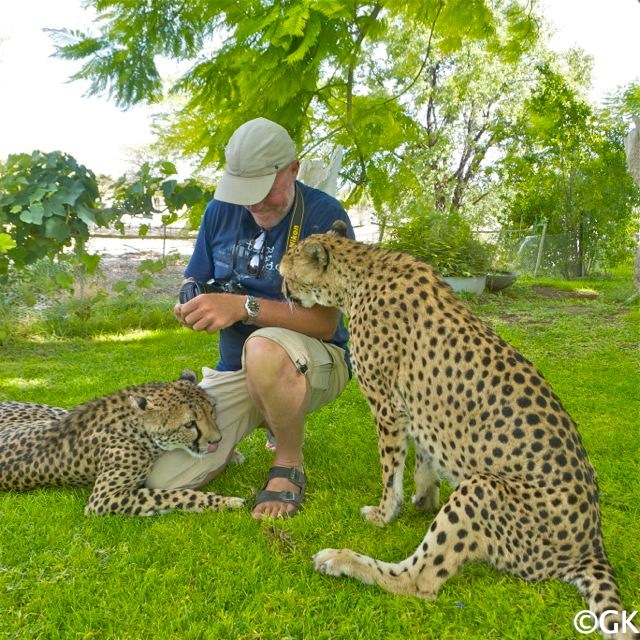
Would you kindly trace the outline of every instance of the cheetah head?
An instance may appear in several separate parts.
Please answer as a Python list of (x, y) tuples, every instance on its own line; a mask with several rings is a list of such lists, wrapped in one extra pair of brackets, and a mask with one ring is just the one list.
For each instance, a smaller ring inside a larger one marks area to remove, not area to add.
[(195, 384), (195, 374), (184, 372), (180, 379), (151, 390), (143, 395), (130, 395), (130, 401), (135, 410), (141, 412), (143, 425), (151, 439), (161, 450), (183, 449), (193, 456), (199, 457), (216, 450), (221, 439), (221, 435), (216, 423), (214, 406), (205, 392)]
[(340, 268), (332, 258), (336, 245), (342, 242), (351, 242), (346, 237), (346, 225), (341, 221), (337, 221), (330, 232), (326, 234), (315, 234), (303, 240), (285, 254), (279, 266), (279, 271), (283, 278), (282, 290), (285, 297), (306, 307), (317, 305), (344, 308), (344, 293), (339, 284), (345, 280), (340, 275)]

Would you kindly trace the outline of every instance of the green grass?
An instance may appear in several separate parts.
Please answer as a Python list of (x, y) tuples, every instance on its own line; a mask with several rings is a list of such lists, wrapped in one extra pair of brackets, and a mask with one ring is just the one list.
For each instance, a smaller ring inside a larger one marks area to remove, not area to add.
[[(330, 406), (310, 416), (307, 424), (305, 454), (310, 483), (303, 513), (289, 521), (255, 522), (247, 509), (236, 512), (168, 515), (145, 519), (84, 517), (82, 510), (90, 489), (45, 489), (24, 494), (0, 493), (0, 638), (30, 639), (299, 639), (554, 639), (577, 638), (572, 617), (585, 606), (574, 587), (555, 581), (530, 584), (481, 564), (470, 565), (445, 585), (436, 603), (397, 597), (355, 581), (325, 577), (312, 571), (311, 555), (323, 547), (348, 547), (390, 561), (408, 556), (423, 538), (430, 519), (406, 506), (396, 521), (381, 531), (361, 520), (358, 507), (378, 501), (380, 484), (374, 423), (354, 380), (341, 397)], [(628, 610), (640, 609), (640, 558), (637, 528), (640, 517), (640, 462), (638, 310), (621, 305), (630, 291), (617, 279), (589, 282), (598, 298), (546, 298), (534, 292), (531, 282), (519, 283), (503, 293), (470, 302), (476, 311), (542, 369), (577, 422), (600, 480), (605, 542)], [(94, 321), (91, 335), (84, 335), (78, 326), (53, 338), (39, 324), (34, 336), (25, 331), (0, 348), (0, 398), (69, 406), (129, 384), (174, 378), (185, 367), (196, 369), (216, 362), (216, 339), (174, 326), (168, 313), (117, 334), (113, 323)], [(251, 498), (264, 481), (269, 462), (262, 433), (256, 433), (240, 445), (248, 462), (228, 469), (212, 486), (219, 492)], [(406, 494), (412, 490), (408, 468)]]

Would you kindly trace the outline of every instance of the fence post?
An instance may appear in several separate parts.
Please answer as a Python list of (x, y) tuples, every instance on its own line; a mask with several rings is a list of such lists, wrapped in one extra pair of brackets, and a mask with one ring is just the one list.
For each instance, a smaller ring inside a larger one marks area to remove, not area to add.
[(534, 272), (534, 277), (537, 277), (538, 272), (542, 258), (543, 249), (546, 233), (547, 225), (547, 221), (544, 221), (542, 231), (540, 239)]

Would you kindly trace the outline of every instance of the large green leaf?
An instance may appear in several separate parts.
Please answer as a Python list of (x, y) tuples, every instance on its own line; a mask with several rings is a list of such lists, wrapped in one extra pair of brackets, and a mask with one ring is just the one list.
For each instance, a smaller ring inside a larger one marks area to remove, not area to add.
[(38, 186), (33, 192), (28, 195), (30, 203), (41, 201), (43, 197), (51, 190)]
[(56, 198), (54, 193), (54, 195), (44, 200), (42, 204), (44, 211), (45, 216), (48, 217), (57, 216), (62, 217), (66, 216), (66, 211), (64, 206), (60, 199)]
[(171, 162), (167, 161), (163, 161), (159, 163), (159, 167), (162, 173), (166, 176), (174, 175), (177, 174), (177, 169), (175, 165)]
[(45, 213), (43, 207), (39, 202), (36, 202), (31, 205), (29, 209), (24, 210), (19, 217), (23, 222), (30, 224), (38, 225), (42, 224), (42, 221)]
[(61, 189), (57, 191), (55, 196), (56, 200), (62, 204), (67, 204), (71, 206), (74, 206), (81, 195), (85, 193), (86, 187), (81, 180), (76, 180), (67, 184)]
[(45, 237), (54, 239), (60, 242), (67, 240), (71, 236), (70, 232), (69, 225), (59, 217), (55, 216), (46, 219), (44, 227), (45, 229)]
[(88, 207), (82, 204), (78, 204), (76, 207), (76, 211), (79, 218), (87, 225), (96, 224), (96, 217), (93, 211)]
[(91, 275), (95, 274), (99, 265), (100, 261), (100, 256), (96, 254), (81, 253), (80, 260), (82, 264), (85, 268), (87, 274)]
[(8, 234), (4, 233), (0, 233), (0, 253), (5, 253), (16, 246), (15, 240)]

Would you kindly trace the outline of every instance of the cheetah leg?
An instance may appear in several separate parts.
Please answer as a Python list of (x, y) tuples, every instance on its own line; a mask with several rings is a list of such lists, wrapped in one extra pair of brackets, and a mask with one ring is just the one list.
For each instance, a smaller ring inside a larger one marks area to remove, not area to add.
[(440, 482), (429, 454), (416, 442), (415, 445), (415, 468), (414, 472), (415, 492), (411, 499), (416, 509), (420, 511), (431, 512), (435, 512), (439, 506), (439, 490)]
[(407, 452), (408, 437), (407, 432), (407, 422), (404, 418), (389, 417), (385, 410), (377, 411), (378, 439), (378, 444), (382, 475), (382, 496), (378, 506), (365, 506), (361, 508), (361, 513), (365, 519), (380, 527), (384, 526), (395, 518), (403, 502), (403, 475)]
[(148, 516), (164, 514), (178, 510), (188, 512), (201, 512), (207, 510), (221, 510), (227, 508), (241, 508), (245, 502), (243, 498), (222, 496), (208, 492), (204, 492), (188, 489), (153, 489), (144, 487), (125, 491), (109, 491), (105, 493), (92, 493), (85, 508), (85, 515), (99, 515), (118, 514), (134, 516)]
[(102, 465), (85, 509), (85, 515), (97, 515), (118, 514), (138, 516), (156, 515), (177, 510), (189, 512), (201, 512), (205, 510), (214, 510), (242, 507), (245, 501), (241, 498), (221, 496), (216, 494), (188, 489), (154, 489), (143, 486), (152, 462), (148, 460), (119, 457), (117, 451), (111, 451), (111, 461)]
[(315, 570), (329, 575), (354, 577), (367, 584), (376, 583), (383, 588), (398, 595), (410, 595), (432, 600), (448, 578), (457, 573), (462, 565), (470, 561), (489, 560), (500, 568), (514, 570), (518, 565), (518, 554), (530, 553), (535, 541), (525, 539), (515, 525), (515, 520), (524, 513), (521, 505), (513, 505), (518, 496), (507, 491), (499, 477), (478, 475), (460, 484), (437, 514), (422, 542), (411, 556), (398, 563), (383, 562), (348, 550), (325, 549), (314, 555), (313, 559)]

